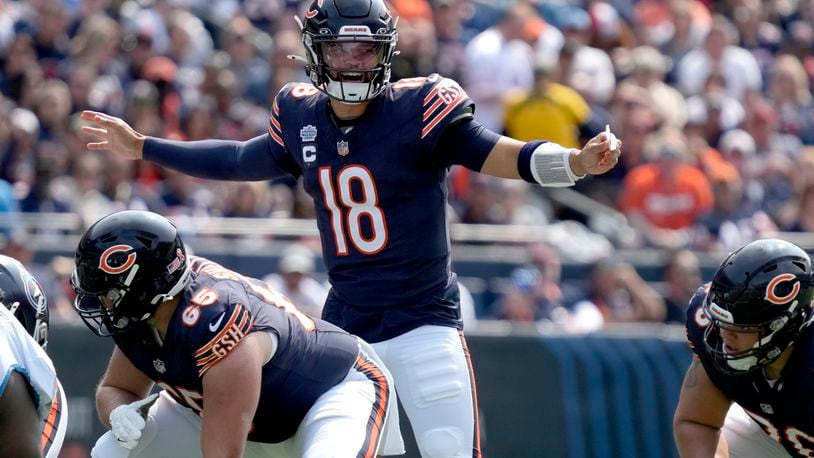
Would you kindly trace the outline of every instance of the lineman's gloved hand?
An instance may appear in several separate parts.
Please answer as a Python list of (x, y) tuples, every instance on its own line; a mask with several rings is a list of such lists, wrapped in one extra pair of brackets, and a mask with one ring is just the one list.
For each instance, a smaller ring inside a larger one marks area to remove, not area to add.
[(146, 414), (148, 409), (160, 394), (156, 393), (145, 398), (129, 404), (121, 405), (112, 410), (109, 417), (112, 432), (116, 437), (121, 445), (126, 448), (132, 450), (138, 445), (138, 441), (141, 437), (146, 423)]

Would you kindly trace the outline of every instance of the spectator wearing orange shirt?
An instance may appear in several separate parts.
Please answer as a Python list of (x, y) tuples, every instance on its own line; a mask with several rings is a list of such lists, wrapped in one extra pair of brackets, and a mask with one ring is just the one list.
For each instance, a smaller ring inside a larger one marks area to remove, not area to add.
[(709, 180), (700, 170), (690, 164), (690, 153), (684, 136), (680, 131), (670, 128), (665, 128), (650, 139), (647, 152), (652, 161), (633, 168), (625, 179), (619, 208), (629, 217), (631, 223), (640, 233), (647, 244), (664, 248), (685, 246), (689, 242), (690, 229), (697, 218), (711, 209), (713, 202), (713, 196)]

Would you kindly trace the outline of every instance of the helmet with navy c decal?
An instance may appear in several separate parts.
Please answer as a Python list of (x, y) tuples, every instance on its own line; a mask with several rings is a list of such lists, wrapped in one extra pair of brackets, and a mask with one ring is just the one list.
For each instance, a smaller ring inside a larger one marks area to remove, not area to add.
[(164, 217), (151, 212), (127, 210), (111, 214), (94, 223), (81, 238), (76, 251), (75, 266), (71, 280), (76, 296), (74, 307), (87, 326), (98, 335), (105, 336), (124, 332), (134, 324), (149, 319), (163, 301), (171, 299), (185, 288), (190, 278), (190, 271), (184, 246), (174, 225)]
[[(812, 314), (811, 303), (813, 295), (811, 262), (808, 255), (804, 250), (789, 242), (777, 239), (764, 239), (751, 242), (729, 255), (722, 263), (715, 273), (703, 305), (705, 314), (711, 322), (705, 333), (705, 345), (721, 371), (730, 374), (746, 373), (765, 366), (776, 360), (786, 348), (792, 345), (802, 330), (810, 324)], [(737, 332), (755, 332), (759, 337), (751, 348), (741, 351), (733, 351), (726, 347), (720, 335), (721, 329)]]

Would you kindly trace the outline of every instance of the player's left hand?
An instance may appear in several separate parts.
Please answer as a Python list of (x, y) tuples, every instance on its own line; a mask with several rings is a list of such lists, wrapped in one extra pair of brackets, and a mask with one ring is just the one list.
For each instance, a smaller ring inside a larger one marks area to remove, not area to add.
[(605, 173), (614, 167), (618, 162), (621, 152), (621, 143), (608, 127), (605, 131), (597, 135), (588, 141), (585, 145), (576, 155), (576, 161), (572, 161), (572, 170), (575, 174), (580, 175), (586, 174), (597, 175)]

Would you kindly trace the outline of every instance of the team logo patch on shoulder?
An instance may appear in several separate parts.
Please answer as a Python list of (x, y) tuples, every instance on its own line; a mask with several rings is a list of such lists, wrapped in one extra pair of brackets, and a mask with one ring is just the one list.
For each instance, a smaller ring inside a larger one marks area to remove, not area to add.
[(337, 153), (341, 156), (347, 156), (349, 153), (349, 143), (345, 140), (337, 142)]
[(300, 135), (302, 142), (314, 142), (316, 138), (317, 134), (317, 128), (312, 125), (305, 125), (300, 131)]

